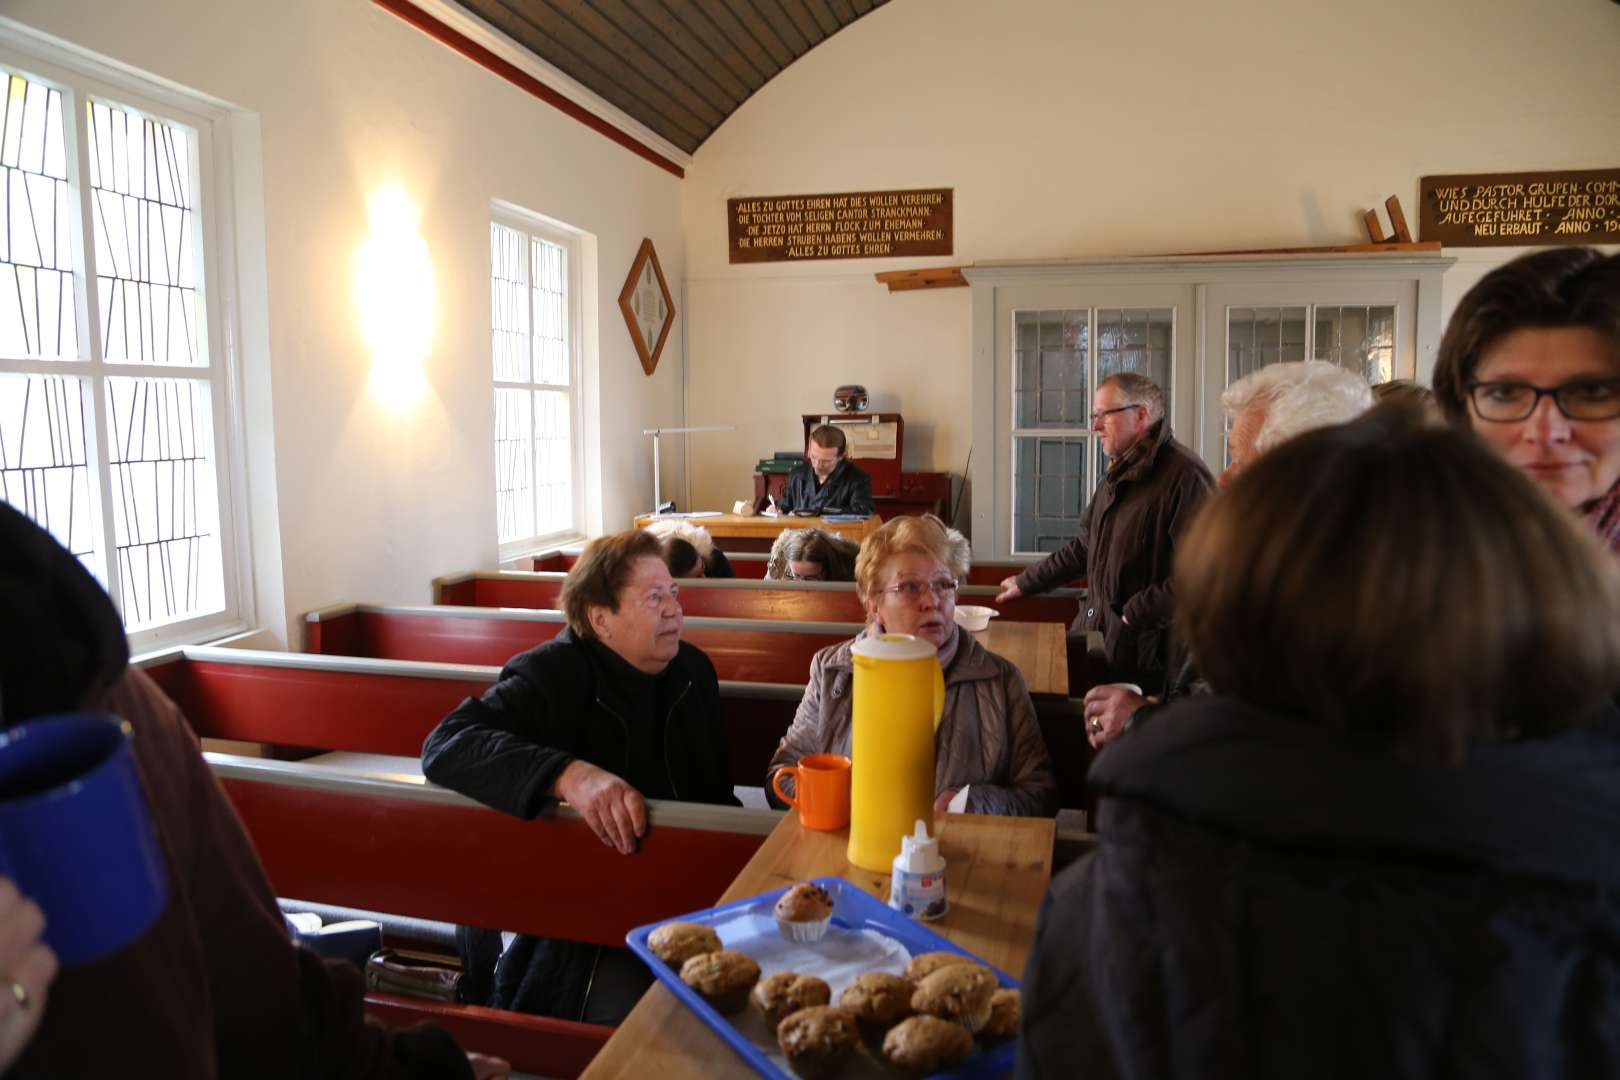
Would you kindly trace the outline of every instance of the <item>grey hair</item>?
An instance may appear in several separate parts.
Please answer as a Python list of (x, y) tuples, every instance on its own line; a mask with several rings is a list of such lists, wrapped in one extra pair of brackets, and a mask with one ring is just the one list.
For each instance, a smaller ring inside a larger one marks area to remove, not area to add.
[(1315, 360), (1272, 364), (1233, 382), (1220, 399), (1230, 421), (1252, 408), (1265, 407), (1266, 415), (1253, 447), (1257, 455), (1307, 431), (1347, 422), (1366, 412), (1373, 404), (1371, 389), (1363, 377), (1336, 364)]
[(1165, 416), (1164, 392), (1150, 377), (1134, 372), (1120, 372), (1103, 379), (1098, 385), (1098, 389), (1111, 385), (1117, 386), (1128, 405), (1141, 405), (1147, 408), (1150, 421), (1157, 421)]
[(688, 520), (676, 518), (656, 520), (648, 524), (644, 529), (662, 541), (673, 537), (685, 540), (692, 545), (702, 559), (707, 560), (711, 557), (715, 549), (712, 537), (705, 528), (693, 524)]

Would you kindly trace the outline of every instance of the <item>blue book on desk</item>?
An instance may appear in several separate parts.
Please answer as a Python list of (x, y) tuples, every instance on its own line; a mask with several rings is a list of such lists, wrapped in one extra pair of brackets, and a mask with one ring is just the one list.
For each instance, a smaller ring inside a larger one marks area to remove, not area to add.
[(828, 514), (822, 515), (822, 520), (828, 523), (857, 523), (865, 521), (868, 515), (842, 513), (844, 514)]

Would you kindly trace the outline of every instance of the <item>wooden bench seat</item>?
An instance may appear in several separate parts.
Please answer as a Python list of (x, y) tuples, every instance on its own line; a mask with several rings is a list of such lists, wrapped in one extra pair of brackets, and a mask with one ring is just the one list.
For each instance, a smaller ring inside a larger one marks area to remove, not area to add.
[[(679, 582), (681, 607), (687, 616), (747, 619), (842, 621), (862, 622), (867, 616), (852, 583), (836, 583), (726, 579), (684, 579)], [(552, 609), (558, 607), (565, 572), (503, 572), (477, 571), (439, 577), (433, 581), (433, 596), (436, 604), (465, 606)], [(996, 586), (971, 585), (962, 587), (957, 603), (994, 606), (1004, 620), (1023, 622), (1053, 622), (1067, 626), (1074, 620), (1083, 592), (1067, 589), (995, 604)]]
[[(464, 698), (480, 696), (499, 676), (499, 667), (385, 660), (203, 647), (187, 647), (141, 659), (141, 666), (181, 708), (199, 736), (313, 749), (418, 757), (426, 734)], [(720, 686), (722, 713), (728, 737), (733, 784), (759, 786), (770, 758), (790, 723), (803, 692), (803, 685), (725, 681)]]
[[(650, 801), (650, 828), (636, 855), (625, 857), (604, 846), (566, 806), (525, 822), (426, 783), (358, 775), (301, 764), (210, 754), (208, 759), (247, 828), (277, 894), (343, 906), (618, 946), (633, 927), (714, 904), (781, 817), (777, 812)], [(441, 1022), (470, 1049), (505, 1057), (521, 1072), (563, 1077), (577, 1076), (611, 1033), (610, 1027), (371, 993), (367, 1009), (390, 1023)]]
[[(566, 624), (562, 612), (528, 609), (439, 606), (420, 607), (347, 604), (322, 609), (305, 616), (305, 652), (322, 654), (496, 666), (561, 632)], [(682, 638), (702, 649), (714, 664), (721, 680), (801, 684), (808, 678), (811, 659), (820, 648), (856, 636), (864, 624), (832, 622), (781, 622), (693, 617), (685, 620)]]

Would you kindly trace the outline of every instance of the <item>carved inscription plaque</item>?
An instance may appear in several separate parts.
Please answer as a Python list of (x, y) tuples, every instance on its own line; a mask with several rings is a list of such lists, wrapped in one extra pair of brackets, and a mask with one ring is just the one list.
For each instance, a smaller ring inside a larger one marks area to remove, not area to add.
[(731, 263), (786, 262), (831, 259), (948, 255), (953, 253), (953, 188), (736, 198), (727, 200), (729, 249)]
[(1555, 244), (1620, 244), (1620, 168), (1593, 170), (1430, 176), (1420, 179), (1420, 230), (1422, 241), (1440, 240), (1446, 246), (1537, 246)]

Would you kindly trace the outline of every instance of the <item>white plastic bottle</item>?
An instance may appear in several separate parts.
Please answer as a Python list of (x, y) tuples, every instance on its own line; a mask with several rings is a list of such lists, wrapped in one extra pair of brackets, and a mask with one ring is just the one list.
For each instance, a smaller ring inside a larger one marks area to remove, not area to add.
[(937, 919), (945, 914), (947, 908), (946, 891), (946, 864), (939, 852), (937, 839), (930, 837), (925, 822), (918, 819), (912, 835), (902, 836), (901, 851), (893, 860), (889, 906), (909, 916), (923, 920)]

